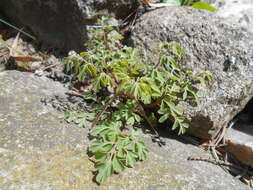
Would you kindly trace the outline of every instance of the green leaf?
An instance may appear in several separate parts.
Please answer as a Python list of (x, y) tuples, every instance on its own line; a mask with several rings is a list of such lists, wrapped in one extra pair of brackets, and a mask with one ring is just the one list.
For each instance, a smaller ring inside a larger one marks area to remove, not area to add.
[(134, 114), (135, 121), (139, 123), (141, 121), (141, 117), (139, 115), (134, 113), (133, 116)]
[(110, 141), (111, 142), (115, 142), (117, 138), (117, 133), (116, 135), (115, 131), (110, 130), (106, 135), (106, 140)]
[(178, 85), (174, 82), (170, 90), (172, 91), (170, 92), (180, 92), (180, 88), (181, 89), (179, 85)]
[(132, 140), (137, 141), (140, 136), (142, 133), (143, 132), (139, 129), (135, 130), (132, 130), (131, 133), (131, 139), (134, 139)]
[(101, 88), (100, 82), (101, 83), (99, 78), (97, 78), (94, 80), (93, 89), (95, 92), (98, 92)]
[(111, 144), (104, 143), (102, 147), (102, 151), (109, 152), (113, 147), (113, 145)]
[(106, 165), (105, 163), (99, 163), (95, 165), (95, 168), (98, 169), (103, 169), (107, 166)]
[(150, 86), (153, 92), (152, 95), (154, 97), (160, 97), (162, 94), (158, 86), (154, 85), (152, 85)]
[(120, 160), (115, 156), (114, 157), (112, 163), (113, 167), (113, 171), (114, 170), (117, 172), (122, 172), (124, 169), (124, 167)]
[(169, 113), (164, 114), (161, 118), (160, 116), (159, 123), (163, 123), (165, 121), (169, 118)]
[(96, 181), (99, 183), (101, 183), (105, 182), (105, 181), (112, 173), (112, 164), (110, 161), (109, 164), (108, 162), (104, 168), (99, 169), (98, 173), (96, 177)]
[(131, 92), (136, 99), (140, 98), (139, 97), (139, 89), (140, 87), (138, 82), (135, 82), (131, 89)]
[(174, 130), (179, 126), (177, 121), (174, 121), (172, 128), (172, 130)]
[(209, 4), (205, 2), (197, 2), (193, 4), (192, 7), (194, 8), (207, 10), (212, 12), (216, 11), (216, 8), (215, 8)]
[(124, 158), (126, 154), (123, 148), (119, 148), (117, 152), (117, 157), (122, 158)]
[(141, 92), (140, 94), (140, 98), (143, 103), (146, 104), (150, 104), (151, 102), (151, 98), (150, 94), (148, 94)]
[(94, 155), (96, 160), (97, 160), (101, 163), (106, 161), (107, 157), (107, 153), (105, 152), (95, 152)]
[(176, 120), (180, 123), (181, 123), (186, 119), (183, 117), (176, 117)]
[(85, 70), (90, 76), (95, 77), (97, 73), (97, 71), (96, 67), (92, 64), (88, 64), (85, 66)]
[(181, 109), (172, 102), (168, 101), (169, 100), (164, 100), (166, 104), (170, 107), (171, 110), (175, 112), (179, 115), (182, 115), (183, 114), (183, 110)]
[(133, 116), (131, 117), (127, 120), (127, 125), (132, 125), (130, 126), (134, 125), (135, 121), (135, 118)]
[(89, 151), (93, 152), (93, 153), (103, 149), (102, 146), (103, 148), (103, 144), (99, 141), (95, 141), (91, 144), (93, 145), (89, 147)]
[(142, 142), (137, 142), (136, 145), (136, 147), (138, 155), (139, 160), (146, 160), (148, 151), (146, 148), (144, 143)]
[(84, 119), (81, 119), (77, 121), (78, 127), (82, 128), (83, 127), (87, 126), (91, 123), (89, 122), (88, 121)]
[(135, 160), (136, 156), (135, 154), (131, 152), (127, 152), (126, 161), (126, 165), (131, 166), (129, 167), (134, 167), (136, 164), (136, 158)]
[(90, 134), (93, 136), (97, 136), (99, 134), (103, 131), (109, 129), (110, 129), (110, 127), (105, 125), (99, 125), (95, 126), (92, 130)]

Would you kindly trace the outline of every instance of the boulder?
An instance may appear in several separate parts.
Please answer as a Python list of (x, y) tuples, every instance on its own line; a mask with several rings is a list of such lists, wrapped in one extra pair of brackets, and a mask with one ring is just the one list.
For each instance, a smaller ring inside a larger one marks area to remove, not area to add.
[[(190, 125), (189, 132), (198, 137), (206, 139), (211, 139), (221, 127), (227, 126), (228, 122), (232, 120), (244, 107), (253, 95), (253, 35), (240, 29), (241, 28), (224, 21), (213, 13), (188, 7), (169, 7), (145, 13), (138, 21), (131, 35), (130, 43), (137, 48), (146, 48), (150, 56), (152, 52), (157, 49), (159, 42), (165, 42), (176, 41), (184, 48), (185, 52), (184, 60), (180, 66), (184, 69), (188, 69), (196, 71), (207, 71), (211, 72), (213, 79), (207, 87), (199, 87), (202, 94), (201, 103), (197, 106), (192, 106), (186, 103), (180, 103), (184, 108), (186, 118)], [(157, 57), (149, 56), (153, 62), (157, 62)]]
[(216, 15), (220, 17), (221, 18), (225, 19), (230, 22), (235, 23), (237, 24), (235, 25), (240, 25), (242, 30), (247, 30), (253, 33), (253, 11), (252, 13), (253, 5), (253, 1), (251, 0), (204, 0), (204, 1), (209, 3), (215, 7), (217, 8)]
[(0, 179), (1, 189), (11, 190), (24, 189), (39, 189), (43, 190), (60, 189), (67, 190), (71, 189), (116, 190), (140, 190), (144, 189), (151, 190), (161, 190), (176, 189), (180, 190), (193, 189), (204, 189), (211, 190), (215, 189), (230, 190), (246, 190), (251, 188), (237, 180), (218, 166), (207, 162), (187, 161), (188, 156), (207, 158), (209, 155), (201, 149), (185, 142), (176, 140), (174, 136), (165, 136), (164, 140), (167, 145), (160, 147), (152, 142), (149, 134), (144, 135), (143, 138), (150, 150), (149, 159), (137, 165), (134, 169), (129, 168), (121, 174), (110, 177), (106, 183), (99, 186), (92, 181), (94, 168), (93, 164), (89, 159), (86, 153), (89, 142), (87, 129), (79, 128), (68, 124), (59, 119), (59, 112), (48, 105), (41, 103), (42, 98), (55, 96), (64, 97), (65, 88), (60, 83), (52, 81), (44, 77), (37, 77), (30, 73), (25, 73), (14, 71), (5, 71), (0, 73), (0, 169)]
[(37, 40), (41, 41), (48, 45), (51, 48), (70, 50), (70, 49), (79, 50), (83, 50), (83, 43), (88, 39), (87, 30), (87, 25), (91, 25), (94, 24), (99, 16), (104, 15), (115, 17), (117, 19), (125, 18), (130, 12), (134, 2), (130, 0), (101, 0), (97, 1), (91, 0), (50, 0), (24, 0), (20, 1), (12, 0), (0, 0), (0, 12), (10, 19), (10, 22), (14, 25), (30, 30), (37, 38)]

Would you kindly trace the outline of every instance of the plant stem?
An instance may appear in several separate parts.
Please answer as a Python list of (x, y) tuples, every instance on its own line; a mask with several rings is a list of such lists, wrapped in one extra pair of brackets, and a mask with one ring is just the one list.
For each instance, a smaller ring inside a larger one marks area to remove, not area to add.
[(118, 96), (113, 95), (113, 97), (107, 102), (109, 103), (106, 103), (103, 107), (101, 111), (98, 115), (94, 120), (91, 125), (91, 128), (93, 128), (98, 122), (100, 118), (104, 113), (107, 109), (113, 102), (116, 98)]
[(154, 132), (157, 136), (158, 138), (159, 136), (159, 135), (157, 131), (155, 129), (153, 125), (148, 118), (142, 105), (140, 105), (142, 104), (138, 102), (138, 104), (137, 109), (139, 113), (143, 118), (144, 116), (144, 118), (148, 123)]
[(20, 32), (21, 33), (22, 33), (27, 36), (36, 41), (36, 38), (33, 36), (25, 32), (21, 29), (20, 29), (15, 26), (11, 24), (10, 24), (2, 19), (0, 17), (0, 22), (1, 22), (7, 25)]

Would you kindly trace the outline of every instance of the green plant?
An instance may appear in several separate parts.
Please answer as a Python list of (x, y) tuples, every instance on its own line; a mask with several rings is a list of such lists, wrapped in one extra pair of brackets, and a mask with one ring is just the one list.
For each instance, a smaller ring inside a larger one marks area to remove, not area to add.
[(122, 38), (122, 36), (114, 32), (111, 27), (105, 24), (106, 19), (102, 18), (101, 23), (103, 27), (97, 29), (93, 31), (93, 38), (87, 45), (87, 50), (79, 55), (73, 55), (69, 57), (66, 66), (67, 70), (75, 76), (75, 80), (84, 82), (93, 86), (88, 94), (84, 94), (84, 98), (95, 101), (94, 104), (96, 111), (99, 107), (100, 112), (91, 124), (92, 129), (90, 133), (94, 138), (88, 151), (92, 152), (95, 158), (95, 165), (98, 173), (95, 180), (99, 183), (103, 183), (110, 174), (121, 172), (127, 167), (133, 167), (138, 160), (145, 160), (147, 156), (148, 151), (144, 143), (138, 140), (140, 133), (139, 127), (141, 122), (146, 121), (152, 129), (158, 135), (155, 129), (158, 122), (167, 125), (171, 125), (165, 121), (172, 121), (172, 130), (178, 130), (178, 134), (183, 134), (188, 127), (179, 104), (182, 101), (187, 101), (192, 104), (198, 104), (200, 95), (197, 89), (193, 84), (198, 83), (205, 83), (206, 78), (211, 79), (209, 72), (197, 73), (183, 70), (179, 68), (184, 52), (180, 45), (174, 42), (162, 43), (156, 53), (159, 58), (156, 64), (152, 65), (144, 54), (133, 48), (125, 46), (121, 46), (119, 42)]
[(78, 110), (75, 105), (70, 105), (67, 110), (64, 114), (60, 115), (60, 118), (65, 120), (69, 123), (71, 122), (75, 123), (79, 127), (84, 127), (88, 125), (90, 125), (91, 122), (89, 122), (95, 118), (95, 113), (91, 112), (91, 113)]
[(127, 167), (135, 167), (137, 160), (146, 160), (148, 151), (143, 142), (140, 142), (138, 139), (140, 134), (140, 130), (132, 130), (130, 135), (126, 135), (122, 134), (120, 128), (123, 124), (119, 121), (113, 121), (109, 121), (101, 125), (98, 125), (93, 128), (91, 135), (95, 136), (98, 138), (92, 142), (92, 146), (88, 149), (94, 154), (97, 164), (94, 166), (98, 169), (98, 173), (96, 177), (96, 182), (102, 183), (111, 175), (115, 172), (121, 172)]

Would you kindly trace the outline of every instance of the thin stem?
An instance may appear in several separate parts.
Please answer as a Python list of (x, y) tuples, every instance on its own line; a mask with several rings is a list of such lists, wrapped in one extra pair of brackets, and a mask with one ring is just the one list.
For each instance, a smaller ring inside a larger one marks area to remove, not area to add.
[(21, 29), (17, 28), (16, 26), (12, 25), (0, 18), (0, 22), (1, 22), (7, 25), (20, 32), (21, 33), (22, 33), (27, 36), (36, 41), (36, 38), (33, 36), (25, 32)]
[(143, 118), (147, 121), (151, 128), (157, 136), (158, 138), (159, 136), (159, 135), (157, 131), (155, 129), (153, 125), (148, 118), (142, 105), (140, 105), (142, 104), (138, 102), (138, 106), (137, 107), (139, 114), (143, 117), (145, 117)]
[(109, 103), (106, 103), (103, 107), (101, 111), (98, 115), (94, 120), (91, 125), (91, 128), (93, 128), (98, 122), (101, 117), (105, 112), (109, 106), (113, 103), (117, 96), (113, 95), (113, 97), (107, 102)]

